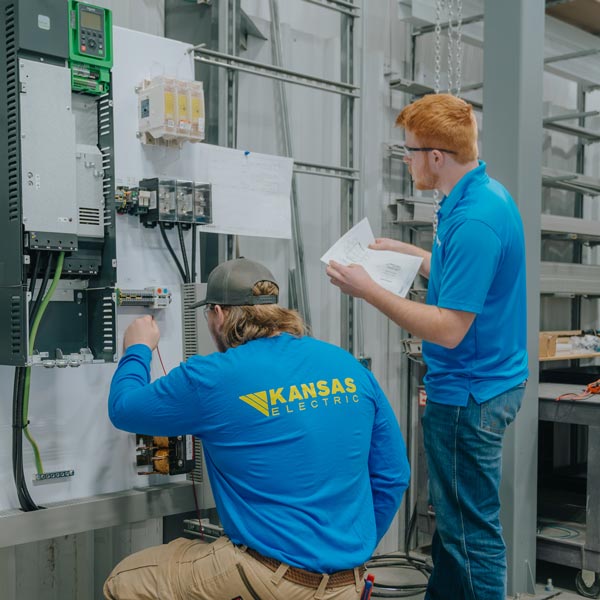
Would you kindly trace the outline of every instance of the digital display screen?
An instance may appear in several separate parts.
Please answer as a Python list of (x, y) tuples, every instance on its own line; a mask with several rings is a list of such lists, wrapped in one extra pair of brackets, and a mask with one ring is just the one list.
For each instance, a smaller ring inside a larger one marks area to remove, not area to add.
[(101, 15), (87, 11), (81, 11), (80, 16), (80, 27), (87, 28), (97, 30), (102, 30), (102, 19)]

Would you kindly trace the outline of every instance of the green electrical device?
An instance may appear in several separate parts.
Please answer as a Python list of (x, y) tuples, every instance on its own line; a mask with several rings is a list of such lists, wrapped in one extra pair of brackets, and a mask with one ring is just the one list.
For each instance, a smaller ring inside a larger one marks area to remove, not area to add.
[(69, 0), (69, 62), (71, 70), (72, 91), (96, 95), (100, 95), (108, 92), (110, 87), (110, 72), (113, 62), (112, 35), (112, 14), (110, 10), (75, 0)]

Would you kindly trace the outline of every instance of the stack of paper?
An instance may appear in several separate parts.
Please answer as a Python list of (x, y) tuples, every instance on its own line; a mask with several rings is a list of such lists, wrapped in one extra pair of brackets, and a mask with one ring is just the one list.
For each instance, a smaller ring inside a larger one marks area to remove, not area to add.
[(369, 222), (366, 218), (356, 225), (343, 236), (321, 257), (321, 261), (327, 264), (332, 260), (344, 265), (357, 264), (362, 266), (374, 281), (386, 289), (402, 297), (406, 296), (417, 274), (423, 258), (391, 251), (371, 249), (367, 247), (375, 241)]

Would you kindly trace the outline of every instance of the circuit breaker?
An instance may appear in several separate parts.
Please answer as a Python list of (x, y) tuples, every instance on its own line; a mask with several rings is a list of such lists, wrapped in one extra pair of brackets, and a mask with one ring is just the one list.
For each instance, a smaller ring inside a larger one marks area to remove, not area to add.
[(203, 82), (179, 80), (160, 76), (150, 80), (145, 80), (137, 86), (138, 101), (139, 135), (143, 143), (180, 146), (185, 141), (198, 142), (203, 141), (205, 134), (205, 115)]
[[(115, 290), (116, 268), (114, 213), (113, 119), (110, 74), (112, 62), (110, 11), (72, 0), (0, 0), (0, 26), (6, 41), (0, 45), (0, 61), (5, 73), (0, 79), (0, 119), (8, 128), (0, 140), (0, 205), (3, 216), (0, 227), (0, 364), (14, 365), (77, 366), (82, 363), (113, 361), (116, 356)], [(94, 84), (78, 85), (83, 81), (74, 75), (73, 35), (97, 40), (94, 57), (79, 48), (78, 65), (87, 62)]]

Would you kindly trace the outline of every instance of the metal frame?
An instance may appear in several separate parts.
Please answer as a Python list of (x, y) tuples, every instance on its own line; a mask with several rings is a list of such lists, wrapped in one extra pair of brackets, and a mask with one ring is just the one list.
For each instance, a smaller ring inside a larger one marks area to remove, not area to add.
[[(227, 123), (226, 146), (236, 147), (237, 95), (237, 73), (242, 72), (338, 94), (341, 98), (341, 151), (342, 163), (339, 167), (302, 162), (295, 163), (294, 172), (299, 173), (339, 178), (341, 182), (341, 228), (344, 232), (353, 225), (356, 184), (360, 172), (355, 168), (354, 127), (354, 101), (359, 98), (359, 89), (354, 83), (354, 21), (359, 15), (359, 5), (350, 0), (304, 0), (310, 3), (339, 12), (341, 16), (341, 65), (342, 81), (334, 81), (301, 73), (275, 65), (271, 65), (241, 58), (235, 55), (237, 47), (235, 42), (239, 12), (239, 0), (220, 0), (219, 13), (220, 28), (225, 22), (227, 41), (226, 52), (219, 52), (200, 46), (192, 47), (195, 61), (225, 69), (227, 73), (227, 88), (226, 109), (218, 116)], [(354, 302), (344, 295), (341, 302), (341, 345), (352, 353), (354, 348)], [(228, 236), (227, 256), (233, 256), (233, 236)], [(297, 258), (302, 265), (301, 253)]]
[(0, 513), (0, 522), (3, 534), (0, 538), (0, 548), (9, 547), (102, 528), (123, 525), (169, 515), (185, 513), (194, 510), (194, 501), (191, 483), (175, 483), (89, 497), (82, 500), (49, 505), (43, 510), (25, 513), (17, 510)]
[(286, 82), (349, 96), (358, 97), (356, 86), (312, 76), (287, 69), (218, 52), (199, 46), (194, 46), (193, 51), (201, 56), (195, 56), (194, 60), (229, 69), (245, 72)]

